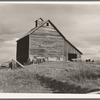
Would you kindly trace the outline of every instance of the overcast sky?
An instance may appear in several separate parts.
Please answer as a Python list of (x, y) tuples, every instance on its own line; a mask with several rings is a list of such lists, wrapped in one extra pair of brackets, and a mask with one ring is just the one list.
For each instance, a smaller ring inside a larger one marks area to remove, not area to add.
[(32, 28), (33, 28), (35, 23), (33, 22), (37, 19), (41, 17), (42, 18), (45, 20), (50, 19), (53, 23), (60, 31), (66, 38), (68, 40), (80, 50), (83, 54), (82, 58), (87, 58), (96, 59), (100, 60), (100, 5), (92, 5), (86, 4), (88, 5), (72, 4), (29, 4), (6, 4), (0, 3), (0, 61), (6, 61), (16, 57), (16, 40), (25, 34)]

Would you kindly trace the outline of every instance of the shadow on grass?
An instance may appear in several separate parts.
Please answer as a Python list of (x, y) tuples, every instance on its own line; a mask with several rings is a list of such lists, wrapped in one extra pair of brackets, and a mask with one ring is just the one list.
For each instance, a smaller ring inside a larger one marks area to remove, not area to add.
[(36, 78), (40, 81), (41, 85), (47, 86), (46, 87), (51, 89), (53, 92), (54, 93), (71, 93), (76, 94), (81, 93), (82, 94), (95, 91), (98, 91), (98, 89), (90, 90), (90, 92), (88, 88), (81, 88), (81, 86), (77, 86), (73, 84), (71, 84), (67, 82), (61, 82), (51, 78), (38, 75), (39, 74), (36, 74)]

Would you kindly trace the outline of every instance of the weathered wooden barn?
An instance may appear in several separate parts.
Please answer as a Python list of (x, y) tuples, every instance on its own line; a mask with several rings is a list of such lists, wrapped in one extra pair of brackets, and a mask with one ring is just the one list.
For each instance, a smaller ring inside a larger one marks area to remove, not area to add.
[(49, 61), (65, 61), (69, 60), (70, 61), (74, 58), (81, 58), (82, 52), (77, 49), (74, 45), (70, 43), (56, 27), (50, 20), (45, 21), (41, 18), (39, 18), (39, 19), (35, 21), (35, 28), (31, 29), (27, 34), (18, 40), (17, 41), (17, 59), (16, 57), (17, 61), (18, 61), (23, 64), (24, 63), (30, 58), (31, 59), (33, 59), (35, 57), (44, 57)]

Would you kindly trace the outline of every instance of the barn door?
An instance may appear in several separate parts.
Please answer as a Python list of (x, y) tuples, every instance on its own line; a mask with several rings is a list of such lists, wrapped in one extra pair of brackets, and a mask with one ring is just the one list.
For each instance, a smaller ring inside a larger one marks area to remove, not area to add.
[(68, 60), (71, 61), (73, 61), (71, 60), (77, 58), (77, 54), (69, 53), (68, 56)]

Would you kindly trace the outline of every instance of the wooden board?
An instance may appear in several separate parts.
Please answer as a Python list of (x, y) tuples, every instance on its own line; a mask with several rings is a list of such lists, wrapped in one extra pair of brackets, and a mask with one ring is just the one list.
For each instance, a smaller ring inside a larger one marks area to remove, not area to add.
[[(50, 56), (55, 56), (56, 57), (64, 55), (63, 54), (64, 39), (60, 35), (54, 28), (50, 28), (50, 29), (46, 27), (42, 27), (37, 30), (37, 31), (30, 35), (30, 54), (33, 55), (39, 55), (43, 54), (45, 57), (45, 55)], [(42, 49), (44, 49), (44, 52), (39, 51)], [(35, 50), (36, 49), (38, 50)]]
[(17, 42), (17, 61), (18, 61), (22, 64), (23, 64), (27, 61), (29, 54), (29, 36), (27, 36), (21, 39), (21, 40)]

